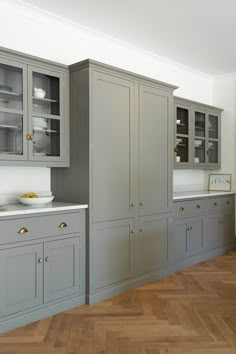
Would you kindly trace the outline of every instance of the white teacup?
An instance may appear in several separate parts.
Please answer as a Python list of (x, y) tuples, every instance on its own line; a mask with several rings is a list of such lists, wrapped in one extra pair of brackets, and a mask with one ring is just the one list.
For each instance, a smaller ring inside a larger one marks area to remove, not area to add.
[(44, 98), (46, 93), (43, 89), (39, 88), (34, 88), (34, 97), (40, 98)]

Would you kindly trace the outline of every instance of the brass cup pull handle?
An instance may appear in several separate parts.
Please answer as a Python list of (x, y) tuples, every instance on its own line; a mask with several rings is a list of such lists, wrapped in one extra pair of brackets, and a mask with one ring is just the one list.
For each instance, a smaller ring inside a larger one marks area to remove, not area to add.
[(181, 207), (180, 206), (179, 211), (183, 212), (185, 210), (183, 209), (185, 208)]
[(200, 205), (197, 204), (196, 207), (198, 209), (200, 209)]
[(217, 206), (217, 204), (218, 203), (214, 202), (214, 206)]
[(228, 205), (231, 203), (228, 201), (225, 203)]
[(63, 223), (60, 223), (59, 228), (63, 228), (67, 227), (67, 224), (65, 222), (61, 222)]
[(22, 227), (18, 232), (19, 234), (23, 234), (28, 232), (28, 229), (24, 227)]

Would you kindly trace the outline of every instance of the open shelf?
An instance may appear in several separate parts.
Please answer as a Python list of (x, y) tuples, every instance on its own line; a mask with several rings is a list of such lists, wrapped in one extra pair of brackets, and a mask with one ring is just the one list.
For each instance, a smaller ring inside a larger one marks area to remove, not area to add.
[(40, 102), (40, 104), (43, 103), (43, 104), (58, 103), (58, 100), (56, 100), (45, 98), (40, 98), (33, 96), (32, 99), (33, 97), (33, 101)]

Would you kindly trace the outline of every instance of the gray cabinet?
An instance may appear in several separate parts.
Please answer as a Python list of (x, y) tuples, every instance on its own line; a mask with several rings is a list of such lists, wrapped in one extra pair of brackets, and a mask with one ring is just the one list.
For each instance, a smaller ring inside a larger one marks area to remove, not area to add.
[[(176, 87), (90, 60), (70, 66), (71, 152), (71, 168), (61, 170), (52, 169), (52, 188), (60, 199), (89, 204), (88, 235), (88, 301), (100, 300), (120, 292), (142, 273), (152, 271), (166, 263), (166, 251), (167, 234), (166, 221), (158, 220), (158, 214), (171, 212), (172, 195), (173, 145), (173, 91)], [(141, 265), (141, 255), (137, 248), (144, 243), (146, 237), (154, 246), (146, 246), (146, 254)], [(139, 224), (143, 224), (145, 216), (154, 218), (146, 227), (147, 232), (140, 236)], [(158, 235), (156, 239), (152, 238), (156, 230)], [(139, 265), (134, 269), (134, 263)]]
[(0, 53), (0, 165), (48, 166), (63, 167), (69, 165), (69, 152), (68, 129), (69, 125), (68, 116), (68, 70), (65, 66), (7, 50), (1, 48)]
[(43, 244), (37, 244), (21, 247), (16, 247), (0, 250), (0, 284), (1, 282), (0, 291), (0, 316), (4, 316), (37, 306), (43, 303)]
[(92, 110), (93, 118), (92, 139), (93, 145), (92, 176), (92, 186), (91, 205), (93, 222), (122, 219), (134, 216), (134, 207), (131, 207), (135, 201), (134, 168), (135, 161), (134, 158), (134, 82), (100, 72), (95, 71), (93, 74), (93, 101)]
[(48, 242), (44, 243), (44, 303), (45, 303), (71, 295), (79, 293), (80, 289), (81, 273), (82, 272), (80, 264), (80, 247), (79, 243), (80, 241), (79, 237), (69, 238), (70, 239)]
[(158, 88), (152, 87), (145, 85), (139, 85), (139, 102), (138, 129), (139, 133), (138, 146), (138, 191), (139, 215), (148, 215), (166, 212), (170, 209), (170, 202), (168, 198), (169, 186), (171, 183), (168, 156), (168, 123), (169, 95)]
[(187, 168), (210, 169), (215, 169), (220, 168), (221, 134), (221, 115), (222, 109), (177, 97), (175, 97), (175, 168)]
[[(8, 329), (46, 317), (72, 307), (85, 303), (85, 214), (83, 209), (78, 212), (52, 214), (48, 213), (38, 215), (21, 217), (17, 216), (0, 219), (0, 224), (8, 237), (3, 238), (0, 247), (0, 333), (3, 328)], [(62, 219), (67, 221), (58, 224)], [(26, 231), (21, 233), (23, 226)]]
[(201, 255), (208, 252), (232, 245), (236, 242), (235, 235), (234, 195), (230, 195), (228, 196), (223, 196), (189, 200), (175, 201), (173, 207), (174, 225), (173, 236), (172, 259), (176, 261), (180, 261), (196, 255)]
[(204, 215), (180, 219), (176, 219), (174, 226), (174, 260), (181, 260), (190, 256), (192, 256), (202, 252), (204, 249), (205, 222)]
[(210, 250), (219, 247), (221, 243), (221, 236), (220, 238), (221, 232), (221, 215), (217, 213), (213, 213), (208, 215), (206, 225), (206, 229), (205, 246), (207, 250)]
[(135, 266), (137, 273), (146, 273), (151, 272), (157, 269), (166, 265), (168, 261), (168, 216), (164, 214), (162, 215), (156, 215), (140, 217), (139, 220), (139, 227), (138, 236), (136, 239), (136, 253), (137, 251)]
[(92, 267), (93, 271), (90, 275), (90, 286), (91, 290), (101, 289), (101, 288), (126, 280), (134, 275), (134, 260), (135, 242), (134, 219), (121, 220), (94, 224), (93, 228), (91, 253)]

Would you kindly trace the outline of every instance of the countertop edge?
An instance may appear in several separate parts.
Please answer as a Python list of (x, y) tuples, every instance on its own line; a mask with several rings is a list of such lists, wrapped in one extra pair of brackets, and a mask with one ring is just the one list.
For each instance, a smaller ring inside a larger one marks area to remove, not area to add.
[[(213, 192), (204, 191), (202, 192), (185, 192), (189, 194), (181, 193), (174, 193), (173, 198), (173, 202), (185, 200), (189, 200), (201, 198), (207, 198), (224, 196), (236, 194), (236, 192), (235, 191), (225, 192), (217, 192), (211, 191)], [(191, 193), (193, 194), (190, 194)], [(177, 195), (178, 194), (180, 195)]]
[(88, 208), (88, 205), (86, 204), (77, 204), (73, 205), (58, 206), (40, 207), (36, 208), (32, 207), (29, 207), (31, 208), (27, 210), (26, 207), (22, 206), (24, 209), (20, 210), (21, 209), (16, 210), (12, 210), (0, 211), (0, 217), (16, 216), (23, 215), (35, 214), (42, 213), (50, 213), (63, 211), (67, 211), (84, 209)]

